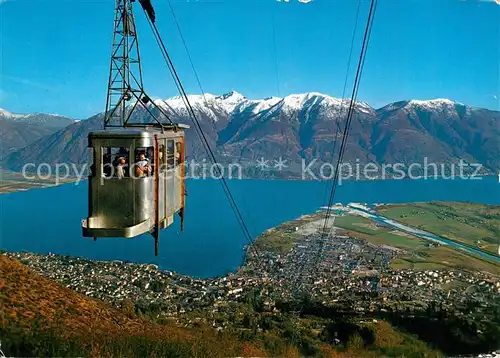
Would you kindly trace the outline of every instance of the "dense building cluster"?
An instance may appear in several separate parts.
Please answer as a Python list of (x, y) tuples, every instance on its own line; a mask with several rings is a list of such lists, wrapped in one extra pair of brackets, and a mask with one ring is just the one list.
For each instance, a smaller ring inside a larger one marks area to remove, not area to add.
[[(162, 309), (162, 315), (180, 317), (185, 313), (209, 307), (213, 310), (218, 311), (232, 303), (243, 302), (249, 293), (258, 288), (266, 306), (272, 311), (276, 299), (292, 298), (298, 293), (307, 291), (313, 298), (327, 304), (345, 301), (356, 302), (354, 309), (360, 311), (387, 310), (410, 305), (414, 308), (425, 308), (431, 303), (451, 308), (470, 299), (484, 305), (500, 298), (500, 280), (486, 273), (480, 272), (473, 273), (451, 270), (391, 270), (388, 263), (394, 251), (388, 248), (377, 247), (362, 240), (346, 237), (329, 237), (322, 246), (308, 235), (304, 242), (298, 241), (287, 254), (267, 252), (259, 257), (259, 262), (248, 260), (247, 266), (259, 265), (262, 269), (259, 275), (244, 267), (237, 273), (214, 279), (196, 279), (160, 269), (155, 265), (128, 263), (117, 261), (108, 262), (54, 255), (42, 255), (27, 253), (8, 253), (39, 273), (83, 294), (116, 304), (125, 300), (159, 305)], [(319, 251), (324, 252), (324, 257), (318, 264), (317, 255)], [(318, 246), (314, 249), (307, 245)]]
[(457, 317), (480, 333), (482, 328), (500, 319), (500, 277), (483, 271), (474, 272), (456, 269), (393, 269), (390, 261), (405, 254), (404, 250), (384, 244), (378, 245), (337, 230), (322, 231), (320, 221), (312, 215), (301, 220), (265, 232), (257, 241), (258, 253), (248, 246), (244, 265), (236, 272), (219, 278), (199, 279), (160, 269), (157, 265), (114, 261), (95, 261), (75, 257), (26, 253), (4, 253), (17, 259), (35, 271), (87, 296), (103, 300), (122, 308), (133, 307), (135, 312), (145, 312), (157, 319), (164, 319), (188, 326), (204, 323), (220, 330), (232, 330), (261, 329), (269, 317), (279, 317), (293, 312), (293, 302), (313, 302), (327, 308), (369, 319), (399, 317), (422, 317), (437, 320), (447, 317)]

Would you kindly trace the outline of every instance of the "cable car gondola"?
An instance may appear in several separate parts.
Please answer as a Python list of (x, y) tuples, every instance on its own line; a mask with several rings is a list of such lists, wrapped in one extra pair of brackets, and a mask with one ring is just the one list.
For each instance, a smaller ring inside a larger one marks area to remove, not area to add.
[[(82, 221), (83, 237), (109, 237), (130, 238), (150, 232), (155, 239), (155, 255), (158, 254), (159, 230), (172, 224), (176, 213), (181, 217), (181, 231), (184, 223), (185, 191), (184, 177), (185, 145), (184, 132), (189, 126), (172, 122), (162, 108), (149, 99), (143, 88), (138, 43), (132, 7), (133, 0), (117, 0), (116, 5), (111, 65), (108, 84), (108, 91), (103, 130), (89, 133), (88, 138), (89, 159), (91, 166), (88, 183), (88, 217)], [(140, 107), (140, 122), (133, 122)], [(146, 6), (151, 5), (149, 1), (143, 0), (140, 5)], [(168, 118), (168, 123), (162, 122), (160, 118)], [(151, 10), (146, 12), (151, 16)]]

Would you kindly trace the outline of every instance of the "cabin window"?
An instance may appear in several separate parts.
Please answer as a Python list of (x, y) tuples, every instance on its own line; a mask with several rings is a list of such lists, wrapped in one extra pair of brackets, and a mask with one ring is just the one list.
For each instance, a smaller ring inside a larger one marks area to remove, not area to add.
[(183, 153), (182, 142), (178, 141), (175, 142), (176, 149), (175, 147), (175, 152), (176, 166), (182, 164), (183, 158)]
[(159, 144), (159, 169), (160, 171), (164, 171), (166, 168), (166, 160), (165, 145), (161, 144), (160, 146)]
[(175, 164), (174, 147), (174, 141), (172, 140), (167, 140), (167, 169), (171, 169), (173, 168)]
[(109, 178), (120, 178), (128, 177), (129, 155), (129, 149), (124, 147), (103, 147), (102, 152), (103, 176)]
[(134, 177), (139, 178), (153, 176), (154, 164), (154, 147), (140, 147), (135, 149), (135, 158), (133, 172)]

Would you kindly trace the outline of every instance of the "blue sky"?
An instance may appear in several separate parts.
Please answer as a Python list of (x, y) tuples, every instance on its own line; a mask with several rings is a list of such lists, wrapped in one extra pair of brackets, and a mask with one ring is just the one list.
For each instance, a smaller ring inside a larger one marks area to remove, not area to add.
[[(307, 4), (295, 0), (171, 0), (174, 9), (205, 92), (220, 94), (233, 89), (252, 99), (315, 91), (341, 98), (358, 4), (357, 0), (313, 0)], [(376, 16), (359, 91), (358, 99), (378, 107), (393, 101), (408, 99), (448, 98), (468, 104), (500, 110), (500, 6), (493, 1), (463, 0), (380, 0)], [(0, 0), (1, 61), (0, 74), (0, 107), (13, 112), (47, 112), (83, 118), (104, 110), (111, 43), (114, 0)], [(140, 41), (146, 91), (152, 96), (164, 98), (178, 95), (140, 7), (136, 4), (135, 11)], [(201, 93), (199, 89), (166, 0), (152, 0), (156, 10), (157, 24), (188, 93)], [(346, 97), (350, 94), (369, 5), (369, 0), (362, 0)]]

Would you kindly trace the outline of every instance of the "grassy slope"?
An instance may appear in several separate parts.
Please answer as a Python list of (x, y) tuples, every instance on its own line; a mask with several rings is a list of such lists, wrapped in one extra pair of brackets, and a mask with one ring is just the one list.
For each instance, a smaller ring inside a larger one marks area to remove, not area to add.
[[(0, 333), (4, 352), (11, 356), (119, 356), (196, 357), (219, 356), (267, 356), (266, 352), (255, 343), (241, 342), (229, 334), (217, 333), (212, 329), (185, 329), (174, 326), (153, 324), (111, 307), (100, 301), (88, 298), (34, 273), (18, 262), (0, 254)], [(296, 351), (288, 348), (281, 352), (273, 352), (288, 356), (296, 356)]]
[[(166, 324), (154, 324), (148, 321), (136, 318), (128, 311), (115, 309), (100, 301), (89, 298), (79, 294), (33, 272), (19, 262), (0, 254), (0, 337), (2, 337), (2, 349), (9, 356), (47, 356), (144, 357), (219, 357), (224, 356), (257, 357), (300, 357), (298, 349), (286, 342), (290, 339), (269, 333), (275, 340), (267, 340), (267, 344), (257, 337), (253, 337), (250, 341), (241, 339), (230, 333), (217, 333), (211, 328), (188, 329)], [(355, 335), (349, 338), (348, 345), (336, 348), (325, 341), (316, 341), (317, 357), (370, 357), (389, 356), (442, 357), (441, 353), (431, 349), (423, 342), (414, 336), (397, 330), (383, 320), (376, 323), (362, 323), (373, 333), (374, 341), (365, 347), (361, 338)]]
[(418, 269), (459, 268), (475, 271), (480, 270), (488, 271), (495, 274), (500, 275), (500, 265), (495, 263), (471, 256), (461, 251), (448, 246), (432, 247), (428, 247), (429, 241), (406, 235), (400, 232), (385, 227), (377, 226), (370, 220), (362, 217), (348, 215), (339, 217), (335, 221), (335, 226), (348, 230), (353, 235), (367, 240), (375, 244), (384, 244), (407, 250), (406, 254), (391, 262), (393, 268), (398, 269), (403, 269), (407, 268)]
[(384, 244), (404, 249), (410, 250), (422, 246), (426, 246), (426, 241), (422, 239), (408, 236), (401, 232), (388, 228), (377, 225), (370, 220), (362, 217), (350, 215), (338, 217), (335, 220), (335, 226), (354, 232), (359, 233), (357, 236), (364, 238), (373, 243), (379, 245)]
[[(400, 205), (390, 205), (379, 207), (378, 212), (387, 217), (401, 222), (430, 232), (440, 236), (466, 244), (493, 254), (497, 254), (500, 243), (500, 206), (452, 202), (432, 202), (428, 203), (420, 203)], [(477, 244), (478, 239), (481, 242)]]

